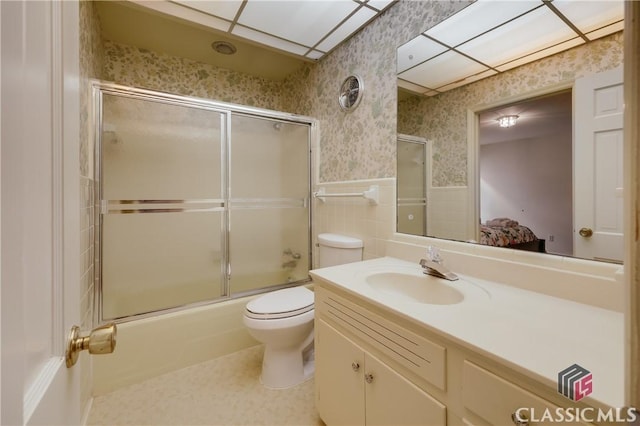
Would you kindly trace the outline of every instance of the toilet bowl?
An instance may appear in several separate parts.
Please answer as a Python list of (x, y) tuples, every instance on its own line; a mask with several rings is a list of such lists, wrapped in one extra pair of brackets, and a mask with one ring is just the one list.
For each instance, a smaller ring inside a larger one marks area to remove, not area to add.
[[(312, 377), (314, 370), (313, 341), (314, 293), (304, 287), (294, 287), (268, 293), (250, 301), (246, 306), (243, 320), (250, 334), (257, 340), (265, 344), (265, 349), (262, 366), (261, 381), (268, 388), (281, 389), (294, 386)], [(362, 260), (363, 243), (360, 239), (336, 234), (324, 233), (318, 235), (319, 257), (318, 267), (327, 267)]]
[(314, 293), (304, 287), (293, 287), (268, 293), (249, 302), (246, 306), (243, 320), (250, 334), (257, 340), (265, 345), (265, 349), (262, 366), (261, 381), (267, 388), (280, 389), (294, 386), (312, 377), (314, 369), (313, 346)]

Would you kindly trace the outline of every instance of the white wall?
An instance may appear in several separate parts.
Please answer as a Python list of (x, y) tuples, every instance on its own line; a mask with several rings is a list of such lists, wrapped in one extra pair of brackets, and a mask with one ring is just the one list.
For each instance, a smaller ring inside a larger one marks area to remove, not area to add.
[(570, 123), (565, 127), (559, 128), (553, 133), (541, 138), (522, 139), (506, 142), (481, 145), (480, 150), (480, 165), (481, 217), (482, 222), (499, 217), (509, 217), (530, 228), (538, 237), (546, 240), (547, 252), (572, 255), (572, 148)]

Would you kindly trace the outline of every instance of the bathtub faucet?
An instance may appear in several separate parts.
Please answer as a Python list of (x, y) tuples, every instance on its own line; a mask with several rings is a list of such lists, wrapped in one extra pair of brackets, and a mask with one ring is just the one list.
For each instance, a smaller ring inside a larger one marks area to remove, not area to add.
[(295, 269), (297, 266), (298, 261), (301, 259), (301, 254), (297, 252), (293, 252), (291, 248), (288, 248), (284, 250), (282, 254), (291, 260), (287, 260), (282, 263), (282, 268), (287, 269)]
[(296, 252), (296, 253), (293, 252), (291, 248), (288, 248), (283, 251), (283, 255), (287, 256), (291, 256), (293, 259), (298, 260), (301, 258), (301, 254)]

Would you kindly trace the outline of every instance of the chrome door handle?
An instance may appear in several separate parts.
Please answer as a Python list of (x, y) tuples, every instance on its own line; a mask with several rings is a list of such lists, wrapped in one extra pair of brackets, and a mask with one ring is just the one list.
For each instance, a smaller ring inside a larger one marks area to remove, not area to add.
[(80, 336), (80, 328), (74, 325), (70, 332), (65, 356), (67, 369), (76, 364), (80, 352), (84, 350), (88, 350), (90, 354), (108, 354), (114, 351), (116, 344), (117, 326), (113, 323), (109, 323), (93, 329), (88, 336)]

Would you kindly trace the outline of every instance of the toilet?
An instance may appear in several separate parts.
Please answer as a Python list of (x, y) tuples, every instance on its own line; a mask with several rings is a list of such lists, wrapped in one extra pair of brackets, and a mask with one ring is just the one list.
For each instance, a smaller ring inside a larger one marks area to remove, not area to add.
[[(261, 382), (266, 388), (283, 389), (297, 385), (312, 377), (314, 370), (313, 345), (314, 332), (314, 292), (301, 286), (273, 291), (251, 300), (246, 305), (243, 320), (250, 334), (257, 340), (265, 345), (262, 367)], [(320, 234), (318, 238), (319, 248), (319, 267), (326, 267), (362, 260), (363, 241), (359, 239), (335, 234)]]

